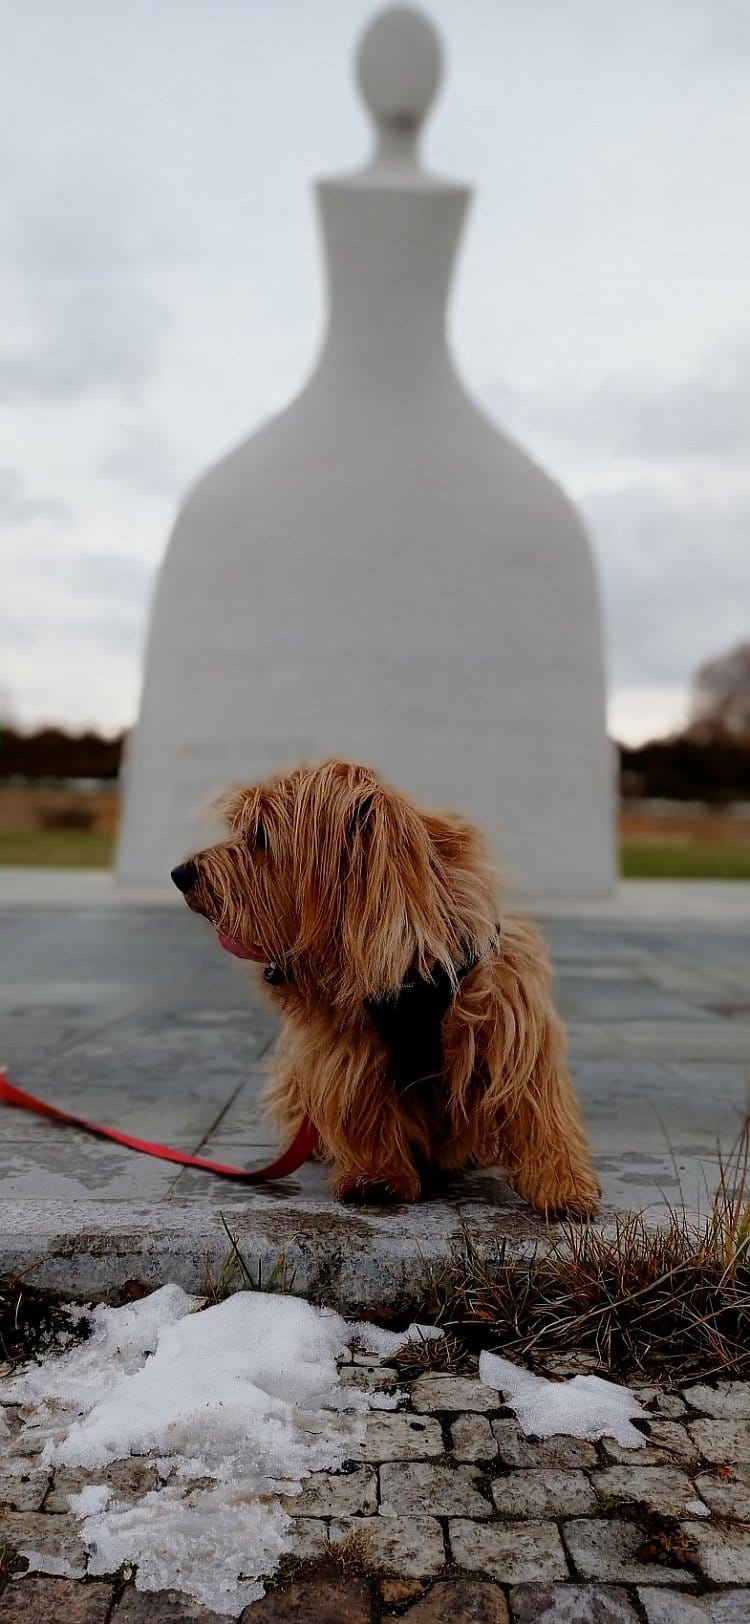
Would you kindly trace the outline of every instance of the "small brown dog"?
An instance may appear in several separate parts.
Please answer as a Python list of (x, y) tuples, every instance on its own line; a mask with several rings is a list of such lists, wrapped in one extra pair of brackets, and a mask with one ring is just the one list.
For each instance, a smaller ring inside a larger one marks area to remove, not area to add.
[(270, 1099), (286, 1132), (296, 1131), (306, 1114), (318, 1130), (323, 1156), (333, 1163), (333, 1188), (341, 1197), (418, 1199), (428, 1169), (456, 1170), (504, 1164), (519, 1191), (541, 1213), (592, 1214), (601, 1194), (565, 1061), (563, 1032), (551, 1000), (548, 964), (543, 944), (529, 921), (500, 914), (499, 881), (478, 831), (461, 817), (422, 809), (364, 767), (332, 761), (275, 776), (261, 785), (236, 791), (223, 802), (229, 837), (173, 870), (173, 878), (192, 909), (212, 921), (224, 949), (259, 963), (285, 1018), (280, 1071)]

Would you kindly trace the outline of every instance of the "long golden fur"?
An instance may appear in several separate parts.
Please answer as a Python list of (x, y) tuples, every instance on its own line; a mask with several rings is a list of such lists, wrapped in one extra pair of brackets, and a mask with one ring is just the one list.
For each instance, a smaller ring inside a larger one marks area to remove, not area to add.
[[(499, 879), (479, 832), (460, 816), (422, 809), (366, 767), (331, 761), (274, 776), (260, 785), (234, 792), (223, 802), (229, 837), (193, 857), (187, 904), (210, 919), (229, 951), (280, 967), (285, 978), (268, 990), (285, 1018), (278, 1073), (270, 1098), (283, 1129), (290, 1134), (307, 1114), (317, 1128), (324, 1158), (333, 1164), (332, 1187), (341, 1199), (387, 1193), (401, 1200), (418, 1199), (426, 1171), (504, 1165), (518, 1190), (541, 1213), (591, 1214), (601, 1195), (566, 1064), (562, 1028), (552, 1003), (548, 962), (543, 943), (530, 921), (502, 913)], [(443, 1023), (444, 1079), (431, 1090), (395, 1091), (390, 1053), (363, 1003), (398, 990), (410, 970), (428, 977), (438, 965), (448, 973), (456, 993)], [(459, 980), (468, 949), (478, 962)]]

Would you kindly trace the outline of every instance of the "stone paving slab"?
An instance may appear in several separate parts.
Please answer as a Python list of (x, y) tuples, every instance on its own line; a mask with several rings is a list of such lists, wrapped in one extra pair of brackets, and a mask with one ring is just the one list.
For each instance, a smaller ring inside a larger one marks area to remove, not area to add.
[[(103, 876), (19, 876), (0, 870), (1, 1058), (18, 1084), (79, 1112), (195, 1153), (245, 1164), (267, 1160), (275, 1141), (259, 1100), (276, 1032), (274, 1018), (247, 969), (218, 952), (211, 932), (178, 905), (118, 894)], [(0, 1116), (0, 1273), (40, 1264), (39, 1281), (81, 1292), (103, 1291), (122, 1282), (123, 1270), (151, 1285), (171, 1272), (184, 1286), (200, 1289), (207, 1264), (219, 1268), (227, 1246), (220, 1215), (226, 1215), (254, 1261), (265, 1269), (287, 1252), (301, 1290), (336, 1284), (342, 1307), (393, 1303), (407, 1280), (445, 1259), (466, 1221), (517, 1251), (545, 1241), (545, 1228), (513, 1192), (501, 1171), (456, 1178), (440, 1198), (414, 1209), (347, 1209), (331, 1201), (324, 1168), (312, 1164), (275, 1189), (256, 1191), (138, 1155), (3, 1107)], [(622, 889), (616, 906), (549, 911), (543, 921), (557, 971), (559, 1004), (568, 1020), (572, 1062), (604, 1184), (607, 1210), (646, 1209), (656, 1222), (669, 1201), (704, 1210), (717, 1179), (716, 1143), (732, 1144), (747, 1106), (750, 1044), (750, 886)]]

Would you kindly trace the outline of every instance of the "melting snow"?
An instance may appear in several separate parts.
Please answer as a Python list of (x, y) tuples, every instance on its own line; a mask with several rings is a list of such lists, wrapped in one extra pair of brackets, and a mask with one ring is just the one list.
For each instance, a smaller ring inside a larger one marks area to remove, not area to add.
[(647, 1438), (631, 1423), (634, 1417), (647, 1418), (647, 1414), (631, 1391), (592, 1375), (577, 1376), (567, 1381), (554, 1381), (536, 1375), (495, 1354), (483, 1352), (480, 1357), (480, 1378), (488, 1386), (504, 1393), (525, 1434), (542, 1438), (563, 1434), (593, 1441), (603, 1437), (612, 1437), (625, 1447), (636, 1448), (644, 1446)]
[[(132, 1563), (139, 1589), (179, 1589), (207, 1608), (234, 1616), (264, 1592), (260, 1576), (270, 1574), (290, 1544), (291, 1521), (278, 1496), (297, 1494), (310, 1472), (339, 1469), (363, 1436), (365, 1413), (388, 1399), (340, 1383), (337, 1362), (354, 1345), (381, 1356), (391, 1355), (408, 1340), (443, 1335), (431, 1327), (412, 1326), (398, 1334), (364, 1324), (349, 1325), (335, 1313), (295, 1298), (251, 1292), (238, 1294), (200, 1313), (201, 1301), (172, 1284), (135, 1303), (115, 1310), (99, 1305), (88, 1312), (91, 1337), (4, 1382), (2, 1400), (21, 1406), (23, 1433), (10, 1443), (0, 1407), (0, 1458), (13, 1470), (15, 1445), (39, 1448), (41, 1465), (79, 1467), (92, 1475), (79, 1494), (69, 1496), (93, 1575), (108, 1573)], [(141, 1456), (156, 1462), (161, 1484), (129, 1504), (99, 1478), (110, 1462)], [(53, 1571), (72, 1571), (61, 1560)]]

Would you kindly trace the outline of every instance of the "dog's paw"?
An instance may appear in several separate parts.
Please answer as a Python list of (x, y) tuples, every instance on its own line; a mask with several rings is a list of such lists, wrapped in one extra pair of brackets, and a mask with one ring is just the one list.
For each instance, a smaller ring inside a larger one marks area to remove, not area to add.
[(593, 1172), (578, 1176), (535, 1181), (533, 1185), (517, 1180), (516, 1186), (520, 1194), (548, 1221), (567, 1218), (588, 1219), (594, 1217), (601, 1203), (603, 1189)]
[(360, 1176), (343, 1174), (335, 1178), (332, 1186), (334, 1195), (343, 1202), (355, 1204), (382, 1206), (417, 1201), (421, 1193), (420, 1180), (415, 1176), (414, 1180), (399, 1179), (387, 1180), (366, 1180)]

